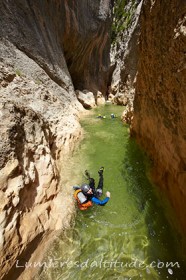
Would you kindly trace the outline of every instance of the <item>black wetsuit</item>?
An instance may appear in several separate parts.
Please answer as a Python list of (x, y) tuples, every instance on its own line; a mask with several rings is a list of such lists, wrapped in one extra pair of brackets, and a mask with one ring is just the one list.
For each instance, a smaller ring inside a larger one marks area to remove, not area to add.
[(93, 178), (89, 177), (88, 178), (89, 182), (89, 186), (92, 188), (93, 192), (93, 196), (98, 198), (99, 197), (102, 195), (103, 189), (103, 174), (100, 174), (99, 176), (99, 180), (97, 188), (95, 186), (95, 180)]

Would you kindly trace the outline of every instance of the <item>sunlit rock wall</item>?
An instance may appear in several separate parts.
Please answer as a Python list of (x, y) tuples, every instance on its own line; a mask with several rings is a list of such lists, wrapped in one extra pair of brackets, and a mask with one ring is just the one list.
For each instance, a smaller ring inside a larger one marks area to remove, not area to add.
[[(113, 65), (115, 62), (115, 67), (112, 78), (110, 89), (109, 92), (112, 99), (113, 97), (113, 102), (120, 105), (125, 105), (129, 104), (132, 105), (134, 97), (135, 89), (135, 82), (137, 70), (138, 56), (139, 58), (138, 48), (140, 29), (139, 18), (143, 1), (128, 1), (122, 0), (117, 3), (125, 2), (125, 7), (122, 12), (123, 12), (123, 17), (114, 20), (118, 22), (117, 25), (123, 27), (117, 35), (112, 45), (111, 52), (111, 61)], [(115, 8), (118, 9), (118, 7)]]
[(71, 153), (81, 137), (81, 129), (79, 123), (79, 114), (83, 112), (83, 108), (77, 99), (74, 89), (92, 91), (96, 94), (98, 90), (104, 92), (107, 87), (109, 60), (110, 1), (106, 0), (51, 1), (43, 0), (38, 1), (14, 0), (7, 1), (3, 0), (0, 3), (0, 120), (1, 124), (0, 145), (0, 255), (1, 279), (18, 279), (19, 275), (23, 279), (31, 279), (34, 271), (28, 269), (23, 272), (24, 268), (16, 268), (16, 261), (19, 259), (23, 265), (28, 261), (42, 258), (46, 248), (46, 237), (69, 226), (74, 209), (71, 184), (71, 178), (67, 178), (64, 169), (67, 158)]
[[(67, 156), (72, 152), (81, 135), (81, 130), (78, 120), (78, 114), (82, 109), (81, 104), (77, 102), (75, 94), (68, 100), (68, 92), (47, 77), (46, 73), (35, 63), (18, 50), (16, 50), (11, 60), (13, 64), (14, 57), (22, 62), (27, 62), (30, 68), (36, 74), (40, 73), (40, 82), (29, 77), (23, 72), (24, 66), (18, 76), (11, 65), (0, 64), (0, 123), (1, 128), (0, 143), (0, 239), (1, 278), (7, 274), (3, 279), (16, 279), (24, 269), (15, 269), (16, 262), (19, 258), (23, 265), (33, 255), (36, 248), (39, 252), (43, 252), (46, 247), (46, 242), (42, 244), (43, 248), (40, 247), (41, 241), (45, 239), (51, 231), (57, 231), (63, 228), (70, 226), (71, 218), (73, 214), (73, 202), (69, 177), (66, 185), (60, 184), (60, 178), (59, 165), (67, 160)], [(4, 47), (2, 51), (9, 51), (9, 57), (12, 55), (13, 45), (11, 49)]]

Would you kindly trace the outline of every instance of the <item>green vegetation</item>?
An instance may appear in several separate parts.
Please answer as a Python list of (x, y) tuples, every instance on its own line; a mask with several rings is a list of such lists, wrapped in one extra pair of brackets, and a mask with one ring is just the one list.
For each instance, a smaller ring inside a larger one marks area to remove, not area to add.
[(23, 75), (21, 71), (22, 70), (16, 69), (15, 68), (15, 72), (17, 76), (22, 76)]
[(35, 80), (35, 82), (37, 85), (41, 85), (42, 83), (42, 81), (38, 78), (39, 79)]
[(115, 0), (115, 3), (113, 7), (113, 20), (111, 34), (111, 38), (112, 44), (115, 44), (117, 41), (118, 34), (119, 35), (130, 26), (135, 9), (137, 5), (137, 1), (133, 0), (129, 1), (130, 0)]

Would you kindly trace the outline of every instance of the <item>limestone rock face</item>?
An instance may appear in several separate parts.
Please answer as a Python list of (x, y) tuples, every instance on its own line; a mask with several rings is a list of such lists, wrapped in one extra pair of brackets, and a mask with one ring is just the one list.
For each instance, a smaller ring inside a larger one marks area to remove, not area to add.
[(40, 261), (46, 247), (46, 241), (49, 236), (69, 226), (74, 210), (74, 206), (70, 178), (65, 178), (65, 169), (66, 161), (81, 137), (81, 128), (78, 121), (80, 113), (84, 112), (84, 108), (77, 99), (74, 88), (81, 90), (85, 89), (94, 92), (93, 99), (98, 90), (104, 92), (107, 86), (109, 61), (109, 34), (108, 29), (110, 25), (110, 0), (49, 1), (45, 0), (33, 1), (9, 1), (1, 0), (0, 5), (0, 19), (1, 23), (0, 34), (0, 119), (1, 123), (0, 146), (0, 256), (1, 279), (17, 279), (23, 271), (22, 279), (32, 279), (34, 270), (16, 269), (16, 259), (21, 259), (23, 263), (30, 259)]
[(96, 102), (98, 106), (100, 105), (104, 105), (105, 103), (105, 98), (101, 92), (99, 90), (96, 95), (97, 97), (97, 102)]
[(71, 78), (76, 89), (82, 90), (88, 89), (94, 92), (99, 90), (105, 93), (107, 86), (109, 63), (110, 63), (109, 56), (110, 45), (109, 30), (111, 22), (110, 11), (111, 5), (110, 0), (96, 0), (92, 1), (86, 0), (68, 0), (46, 1), (48, 0), (30, 1), (26, 0), (20, 1), (6, 1), (0, 1), (1, 35), (13, 43), (21, 50), (36, 61), (47, 73), (53, 80), (67, 89), (71, 86)]
[(154, 166), (154, 179), (168, 195), (183, 229), (186, 233), (186, 191), (185, 187), (186, 181), (186, 96), (185, 92), (186, 86), (186, 62), (185, 57), (186, 35), (186, 3), (182, 0), (174, 0), (169, 3), (158, 0), (153, 1), (144, 1), (141, 18), (141, 34), (139, 50), (138, 74), (136, 84), (136, 91), (134, 103), (134, 115), (132, 132), (152, 158)]
[[(15, 268), (16, 260), (20, 258), (28, 260), (30, 250), (40, 250), (40, 240), (47, 236), (51, 230), (59, 230), (69, 225), (73, 210), (73, 202), (71, 193), (66, 193), (66, 188), (59, 185), (60, 177), (59, 169), (60, 161), (65, 161), (67, 156), (73, 149), (81, 134), (81, 129), (78, 122), (77, 113), (83, 109), (76, 99), (75, 93), (69, 101), (64, 89), (52, 82), (43, 71), (39, 68), (35, 62), (30, 60), (23, 54), (18, 52), (23, 59), (22, 61), (28, 60), (29, 66), (32, 70), (40, 71), (40, 78), (48, 80), (50, 86), (43, 83), (40, 84), (24, 75), (20, 76), (16, 75), (13, 68), (4, 64), (0, 64), (1, 74), (1, 81), (0, 96), (1, 100), (0, 111), (1, 134), (0, 149), (0, 215), (1, 277), (8, 275), (2, 279), (12, 279), (20, 274), (20, 270)], [(65, 198), (66, 205), (62, 202)]]
[(123, 112), (122, 117), (121, 115), (121, 120), (125, 123), (129, 124), (130, 126), (130, 128), (132, 128), (133, 114), (133, 107), (129, 104), (128, 104)]
[(95, 98), (93, 93), (89, 91), (85, 90), (83, 92), (78, 90), (76, 90), (76, 94), (78, 99), (85, 109), (90, 109), (96, 106), (95, 102)]
[(114, 103), (119, 104), (117, 105), (122, 105), (126, 106), (128, 103), (128, 98), (122, 93), (117, 93), (114, 97)]
[[(135, 83), (137, 70), (138, 58), (138, 44), (140, 31), (139, 18), (141, 10), (142, 2), (144, 1), (134, 1), (128, 1), (128, 3), (125, 7), (125, 12), (128, 13), (131, 19), (128, 27), (118, 33), (116, 40), (111, 49), (111, 62), (115, 64), (115, 68), (112, 76), (112, 80), (110, 90), (110, 94), (113, 94), (115, 97), (112, 102), (119, 105), (127, 105), (129, 102), (131, 107), (133, 102), (135, 91)], [(122, 21), (121, 24), (125, 25)]]

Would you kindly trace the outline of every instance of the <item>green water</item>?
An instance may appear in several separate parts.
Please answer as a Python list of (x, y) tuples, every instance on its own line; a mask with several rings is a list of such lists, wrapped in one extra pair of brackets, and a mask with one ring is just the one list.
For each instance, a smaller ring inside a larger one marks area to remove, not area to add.
[[(56, 241), (47, 258), (48, 266), (43, 270), (38, 279), (59, 279), (64, 280), (83, 279), (107, 279), (111, 280), (118, 279), (126, 280), (133, 279), (144, 279), (152, 280), (159, 279), (163, 280), (168, 279), (176, 279), (181, 280), (185, 279), (184, 267), (180, 253), (179, 255), (180, 245), (177, 235), (172, 230), (164, 214), (164, 209), (154, 190), (146, 175), (146, 159), (133, 140), (129, 139), (128, 128), (122, 124), (119, 117), (115, 119), (110, 118), (110, 113), (115, 113), (120, 116), (124, 108), (110, 105), (94, 110), (94, 115), (90, 115), (84, 118), (82, 125), (85, 131), (85, 137), (73, 158), (73, 167), (71, 171), (72, 181), (72, 185), (75, 183), (74, 178), (80, 178), (78, 184), (86, 182), (85, 178), (82, 174), (87, 168), (98, 183), (98, 176), (97, 172), (100, 166), (105, 166), (104, 177), (104, 194), (108, 189), (111, 193), (111, 200), (103, 207), (94, 205), (89, 211), (83, 211), (77, 210), (76, 222), (74, 228), (68, 231)], [(107, 119), (97, 119), (96, 117), (99, 113), (107, 116)]]

